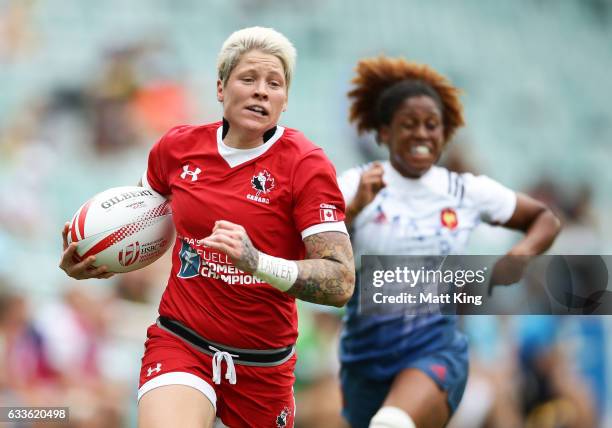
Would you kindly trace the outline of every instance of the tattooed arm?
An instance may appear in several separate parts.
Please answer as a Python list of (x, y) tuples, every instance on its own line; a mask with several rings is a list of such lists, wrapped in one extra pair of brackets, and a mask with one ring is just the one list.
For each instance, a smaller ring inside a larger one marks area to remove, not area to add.
[(296, 262), (298, 266), (298, 277), (295, 283), (287, 292), (299, 299), (320, 304), (341, 307), (349, 300), (353, 293), (355, 283), (354, 262), (352, 250), (348, 235), (340, 232), (323, 232), (304, 238), (307, 259)]
[[(307, 259), (294, 262), (278, 259), (288, 264), (295, 264), (297, 268), (297, 278), (293, 284), (286, 292), (302, 300), (320, 304), (341, 307), (349, 300), (353, 293), (355, 280), (353, 253), (348, 235), (340, 232), (323, 232), (304, 238)], [(202, 240), (203, 244), (221, 251), (229, 255), (236, 267), (246, 272), (253, 273), (257, 270), (261, 254), (253, 245), (244, 227), (224, 220), (216, 221), (212, 235)]]

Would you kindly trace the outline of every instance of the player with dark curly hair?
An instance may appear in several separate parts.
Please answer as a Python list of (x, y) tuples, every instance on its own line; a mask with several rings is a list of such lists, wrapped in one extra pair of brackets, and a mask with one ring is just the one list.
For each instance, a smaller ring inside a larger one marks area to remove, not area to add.
[[(377, 162), (349, 170), (340, 177), (339, 183), (347, 205), (345, 221), (351, 232), (356, 262), (362, 254), (433, 255), (459, 254), (464, 250), (471, 232), (481, 221), (524, 232), (524, 237), (507, 252), (513, 256), (530, 256), (542, 253), (552, 244), (560, 228), (558, 219), (545, 205), (523, 194), (515, 192), (487, 177), (456, 173), (435, 165), (457, 129), (465, 124), (458, 90), (445, 78), (429, 67), (399, 59), (380, 57), (359, 61), (350, 96), (352, 100), (350, 116), (360, 132), (373, 131), (379, 143), (389, 147), (389, 161)], [(468, 370), (467, 340), (457, 329), (455, 317), (435, 314), (408, 316), (403, 313), (365, 316), (357, 311), (360, 289), (356, 291), (349, 303), (341, 340), (341, 375), (344, 403), (343, 413), (353, 427), (442, 427), (447, 423), (460, 402), (466, 385)]]

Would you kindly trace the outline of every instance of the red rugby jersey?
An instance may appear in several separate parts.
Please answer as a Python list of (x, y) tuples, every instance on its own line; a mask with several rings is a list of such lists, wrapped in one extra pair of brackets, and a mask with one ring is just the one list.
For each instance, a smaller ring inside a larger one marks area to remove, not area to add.
[(177, 238), (173, 251), (171, 271), (158, 313), (183, 323), (210, 340), (234, 347), (254, 349), (277, 348), (293, 344), (297, 336), (297, 312), (293, 297), (236, 268), (225, 254), (200, 244), (198, 240), (211, 235), (215, 220), (226, 220), (243, 226), (257, 249), (271, 255), (291, 260), (305, 259), (305, 249), (302, 239), (310, 235), (326, 231), (346, 231), (344, 224), (344, 202), (336, 180), (335, 169), (322, 150), (309, 141), (298, 131), (277, 126), (275, 132), (263, 145), (253, 149), (240, 150), (228, 147), (222, 141), (222, 122), (199, 126), (179, 126), (169, 131), (151, 150), (143, 184), (164, 195), (170, 195)]

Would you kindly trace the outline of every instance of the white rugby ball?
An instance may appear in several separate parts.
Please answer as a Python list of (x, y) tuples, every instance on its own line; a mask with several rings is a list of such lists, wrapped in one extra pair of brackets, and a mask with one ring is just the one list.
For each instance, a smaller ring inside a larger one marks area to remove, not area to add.
[(133, 186), (112, 188), (97, 194), (81, 206), (71, 221), (68, 234), (68, 242), (78, 242), (77, 253), (82, 260), (92, 255), (96, 256), (95, 266), (107, 265), (110, 272), (119, 273), (132, 271), (145, 267), (161, 257), (174, 241), (174, 229), (170, 204), (163, 196), (148, 188)]

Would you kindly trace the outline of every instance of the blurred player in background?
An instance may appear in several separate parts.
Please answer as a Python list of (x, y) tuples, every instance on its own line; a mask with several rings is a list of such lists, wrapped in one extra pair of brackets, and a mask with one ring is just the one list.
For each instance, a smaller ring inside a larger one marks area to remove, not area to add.
[[(487, 177), (455, 173), (435, 165), (456, 130), (464, 124), (462, 109), (457, 89), (431, 68), (399, 59), (380, 57), (359, 61), (354, 86), (349, 96), (352, 100), (350, 119), (357, 123), (358, 132), (375, 131), (378, 141), (389, 149), (389, 160), (349, 170), (340, 177), (339, 183), (347, 205), (346, 223), (351, 231), (353, 246), (358, 261), (362, 254), (431, 255), (460, 254), (466, 246), (470, 233), (481, 221), (524, 232), (526, 236), (507, 252), (512, 256), (534, 256), (550, 247), (560, 228), (559, 221), (545, 205), (526, 195), (515, 192)], [(349, 303), (341, 340), (341, 379), (344, 398), (344, 414), (353, 428), (443, 427), (447, 423), (461, 400), (468, 374), (467, 340), (457, 329), (455, 317), (439, 315), (407, 316), (403, 315), (362, 316), (357, 312), (359, 299), (357, 291)]]
[[(354, 269), (352, 252), (344, 221), (344, 202), (335, 177), (335, 170), (323, 152), (297, 131), (276, 124), (286, 107), (296, 54), (293, 46), (283, 35), (271, 29), (252, 27), (235, 32), (223, 43), (218, 62), (217, 100), (223, 104), (223, 121), (201, 126), (179, 126), (172, 129), (152, 148), (142, 183), (171, 199), (177, 235), (171, 273), (159, 308), (160, 318), (149, 329), (142, 363), (139, 393), (139, 427), (211, 427), (216, 413), (228, 427), (292, 427), (295, 412), (293, 392), (297, 322), (295, 298), (326, 305), (343, 306), (353, 293)], [(66, 228), (61, 266), (71, 276), (79, 279), (110, 276), (105, 267), (93, 268), (93, 258), (74, 263), (75, 246), (66, 246)]]

